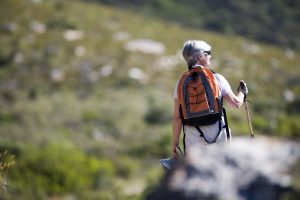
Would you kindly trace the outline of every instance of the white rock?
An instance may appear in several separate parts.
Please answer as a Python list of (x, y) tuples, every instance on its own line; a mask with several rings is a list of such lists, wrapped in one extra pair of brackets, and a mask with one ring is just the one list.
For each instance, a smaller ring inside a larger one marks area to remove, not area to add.
[(30, 25), (31, 29), (37, 33), (41, 34), (46, 32), (46, 25), (40, 22), (36, 21), (32, 21)]
[(148, 39), (138, 39), (134, 40), (128, 41), (126, 45), (125, 44), (125, 49), (129, 51), (140, 52), (147, 54), (157, 54), (157, 55), (161, 54), (165, 51), (165, 47), (162, 43)]
[(31, 0), (32, 3), (36, 3), (37, 4), (42, 3), (43, 0)]
[(164, 56), (160, 57), (157, 61), (154, 62), (154, 66), (155, 68), (159, 68), (165, 70), (171, 69), (182, 62), (182, 60), (176, 55), (172, 55), (170, 56)]
[(292, 59), (295, 57), (295, 54), (293, 50), (289, 49), (288, 48), (285, 52), (286, 57), (291, 60)]
[(246, 41), (243, 45), (243, 50), (248, 53), (251, 54), (256, 55), (260, 53), (261, 52), (261, 48), (256, 44), (251, 43), (247, 42)]
[(61, 70), (56, 68), (52, 70), (50, 74), (51, 79), (56, 82), (60, 82), (64, 80), (64, 72)]
[(295, 99), (295, 94), (291, 91), (287, 89), (286, 88), (283, 92), (284, 100), (287, 102), (293, 102)]
[(79, 57), (80, 56), (81, 56), (85, 55), (86, 51), (85, 47), (83, 46), (77, 46), (74, 51), (75, 51), (75, 55)]
[(113, 70), (114, 67), (111, 65), (107, 65), (103, 66), (100, 70), (100, 74), (105, 77), (110, 76), (112, 74)]
[(129, 33), (128, 33), (124, 31), (119, 31), (121, 32), (118, 32), (113, 35), (113, 39), (116, 41), (124, 41), (128, 39), (129, 37)]
[(281, 188), (291, 187), (292, 174), (291, 169), (300, 157), (300, 149), (298, 143), (290, 141), (273, 139), (256, 136), (255, 139), (240, 137), (234, 137), (230, 144), (216, 145), (208, 145), (194, 146), (187, 149), (185, 158), (179, 161), (166, 177), (156, 194), (147, 199), (156, 200), (174, 199), (178, 196), (185, 200), (200, 199), (244, 200), (273, 199), (280, 199), (276, 197), (285, 192)]
[(19, 52), (15, 54), (17, 55), (14, 56), (14, 62), (17, 64), (22, 63), (24, 59), (24, 57), (22, 53)]
[(69, 41), (81, 40), (84, 36), (85, 35), (83, 31), (79, 30), (68, 30), (64, 32), (64, 38)]
[(17, 31), (18, 29), (18, 24), (14, 23), (16, 22), (12, 22), (4, 25), (5, 30), (6, 30), (13, 33)]
[(145, 75), (143, 71), (141, 69), (137, 68), (131, 68), (128, 72), (128, 76), (133, 79), (140, 80), (141, 80), (145, 79)]

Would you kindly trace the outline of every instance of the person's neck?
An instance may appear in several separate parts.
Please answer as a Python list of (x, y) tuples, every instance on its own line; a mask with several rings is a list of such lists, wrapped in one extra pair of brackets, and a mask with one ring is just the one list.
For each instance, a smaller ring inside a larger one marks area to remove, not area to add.
[(204, 66), (199, 64), (195, 64), (192, 68), (204, 67)]

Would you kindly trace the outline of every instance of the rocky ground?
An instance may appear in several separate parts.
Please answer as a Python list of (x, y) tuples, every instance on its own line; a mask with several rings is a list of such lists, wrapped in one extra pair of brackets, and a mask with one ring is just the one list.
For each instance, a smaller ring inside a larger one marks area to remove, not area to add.
[(199, 199), (204, 200), (273, 200), (296, 199), (300, 199), (299, 176), (299, 167), (300, 151), (299, 144), (293, 142), (262, 138), (256, 138), (252, 140), (248, 138), (237, 138), (232, 141), (230, 145), (196, 147), (189, 150), (183, 160), (177, 162), (175, 166), (168, 172), (160, 184), (148, 195), (147, 200), (167, 200), (165, 199), (195, 200)]

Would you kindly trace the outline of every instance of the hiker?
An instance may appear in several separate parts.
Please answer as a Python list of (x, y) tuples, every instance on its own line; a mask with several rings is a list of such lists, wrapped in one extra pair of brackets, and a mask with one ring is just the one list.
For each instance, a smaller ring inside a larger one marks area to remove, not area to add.
[(226, 79), (220, 74), (215, 73), (210, 70), (209, 71), (211, 55), (211, 46), (204, 41), (194, 40), (189, 40), (184, 43), (182, 54), (188, 66), (188, 71), (182, 75), (181, 79), (179, 79), (176, 85), (174, 93), (173, 127), (172, 150), (174, 158), (178, 158), (175, 147), (179, 145), (180, 135), (183, 127), (184, 136), (183, 139), (184, 150), (194, 144), (204, 144), (221, 143), (230, 140), (231, 134), (226, 122), (226, 114), (224, 109), (223, 111), (223, 98), (230, 106), (238, 108), (242, 105), (248, 92), (248, 89), (245, 82), (241, 80), (238, 89), (237, 94), (235, 95)]

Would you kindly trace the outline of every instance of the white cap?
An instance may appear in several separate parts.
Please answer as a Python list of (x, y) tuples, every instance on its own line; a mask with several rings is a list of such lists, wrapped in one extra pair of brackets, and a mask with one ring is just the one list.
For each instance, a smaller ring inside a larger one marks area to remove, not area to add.
[(205, 51), (209, 51), (211, 50), (211, 46), (204, 41), (200, 40), (189, 40), (184, 43), (182, 54), (185, 60), (188, 62), (192, 56), (193, 56), (195, 52), (199, 53), (199, 52), (201, 53)]

